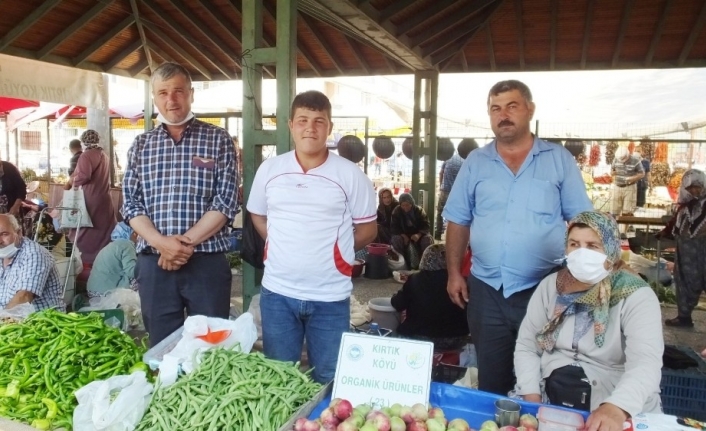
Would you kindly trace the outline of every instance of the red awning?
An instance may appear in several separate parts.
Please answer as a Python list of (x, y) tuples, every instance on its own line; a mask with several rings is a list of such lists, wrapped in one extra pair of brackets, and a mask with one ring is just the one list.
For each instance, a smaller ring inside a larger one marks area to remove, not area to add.
[(21, 108), (32, 107), (39, 107), (39, 102), (20, 99), (13, 98), (9, 97), (0, 97), (0, 113), (6, 113), (12, 110)]

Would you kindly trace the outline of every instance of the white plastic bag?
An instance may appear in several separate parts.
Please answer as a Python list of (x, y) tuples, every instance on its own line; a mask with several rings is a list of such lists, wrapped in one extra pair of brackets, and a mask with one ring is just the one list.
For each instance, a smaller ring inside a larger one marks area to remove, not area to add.
[(133, 431), (139, 423), (149, 405), (153, 386), (147, 381), (145, 372), (137, 371), (130, 375), (115, 376), (105, 380), (92, 382), (75, 392), (78, 404), (74, 411), (73, 420), (73, 431)]
[(254, 322), (256, 326), (257, 330), (258, 339), (262, 339), (262, 322), (260, 308), (260, 294), (255, 294), (251, 299), (247, 312), (252, 314)]
[(64, 190), (64, 193), (62, 203), (63, 207), (72, 208), (76, 209), (78, 211), (64, 210), (61, 211), (61, 228), (67, 228), (88, 227), (93, 227), (93, 225), (88, 212), (85, 201), (84, 193), (81, 187), (77, 189)]
[(0, 308), (0, 318), (4, 318), (22, 321), (37, 310), (34, 305), (30, 303), (22, 303), (8, 309), (4, 309)]
[(125, 314), (125, 326), (124, 330), (133, 329), (144, 330), (144, 323), (142, 317), (140, 300), (138, 292), (128, 288), (117, 288), (107, 292), (104, 296), (95, 297), (90, 299), (90, 306), (82, 308), (81, 311), (85, 311), (111, 309), (119, 308), (123, 310)]
[[(194, 360), (199, 361), (200, 353), (215, 347), (220, 347), (231, 349), (238, 345), (241, 352), (249, 353), (257, 338), (257, 330), (251, 313), (245, 313), (234, 321), (203, 316), (191, 316), (186, 319), (181, 339), (169, 353), (164, 355), (159, 367), (159, 379), (161, 386), (169, 386), (175, 382), (180, 369), (188, 374), (196, 367)], [(219, 342), (211, 343), (199, 337), (218, 331), (230, 331), (226, 338)]]

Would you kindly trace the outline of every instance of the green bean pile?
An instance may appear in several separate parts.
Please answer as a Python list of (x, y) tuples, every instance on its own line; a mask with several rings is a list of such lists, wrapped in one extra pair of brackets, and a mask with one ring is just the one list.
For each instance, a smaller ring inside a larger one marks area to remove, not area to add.
[(214, 349), (204, 353), (201, 364), (190, 374), (180, 379), (171, 386), (158, 388), (155, 392), (149, 409), (136, 431), (157, 430), (171, 431), (182, 430), (202, 430), (277, 431), (299, 407), (312, 399), (322, 386), (310, 379), (308, 373), (299, 372), (298, 364), (277, 361), (265, 358), (260, 352), (247, 354), (235, 350)]
[(71, 429), (73, 411), (77, 404), (74, 392), (92, 381), (106, 379), (115, 375), (127, 374), (132, 367), (140, 362), (144, 349), (137, 346), (130, 337), (116, 329), (105, 325), (102, 318), (96, 312), (87, 315), (72, 313), (66, 314), (50, 309), (30, 315), (24, 322), (0, 326), (0, 416), (26, 423), (42, 430), (60, 428)]

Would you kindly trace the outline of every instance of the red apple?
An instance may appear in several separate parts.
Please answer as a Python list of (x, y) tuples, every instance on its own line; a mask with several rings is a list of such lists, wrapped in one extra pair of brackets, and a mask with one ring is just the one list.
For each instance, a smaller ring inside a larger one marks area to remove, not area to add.
[(531, 414), (527, 413), (522, 415), (519, 420), (519, 425), (522, 426), (526, 428), (530, 428), (537, 429), (538, 427), (538, 422), (536, 418)]
[(425, 422), (419, 421), (415, 421), (410, 424), (408, 424), (407, 431), (428, 431), (428, 428)]
[(359, 427), (354, 424), (356, 423), (345, 421), (340, 423), (336, 429), (336, 431), (358, 431)]
[(296, 420), (294, 426), (294, 431), (302, 431), (304, 430), (304, 426), (307, 421), (307, 418), (303, 417)]
[(349, 417), (353, 409), (352, 404), (347, 400), (338, 398), (334, 398), (329, 405), (330, 408), (332, 408), (335, 415), (339, 420), (343, 420)]
[(430, 418), (444, 418), (445, 416), (444, 411), (439, 407), (433, 407), (429, 409), (428, 416)]
[(402, 406), (399, 413), (399, 417), (403, 419), (404, 422), (408, 425), (413, 422), (415, 421), (415, 419), (412, 413), (412, 411), (411, 407), (407, 406)]

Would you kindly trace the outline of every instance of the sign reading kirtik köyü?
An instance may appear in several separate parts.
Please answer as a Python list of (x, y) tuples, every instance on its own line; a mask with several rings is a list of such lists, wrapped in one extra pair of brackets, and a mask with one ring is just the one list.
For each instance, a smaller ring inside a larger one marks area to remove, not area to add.
[(433, 343), (404, 339), (374, 336), (363, 334), (345, 333), (342, 337), (332, 395), (333, 398), (347, 399), (354, 405), (366, 403), (378, 408), (398, 403), (411, 406), (416, 403), (427, 404), (429, 396), (433, 350)]

